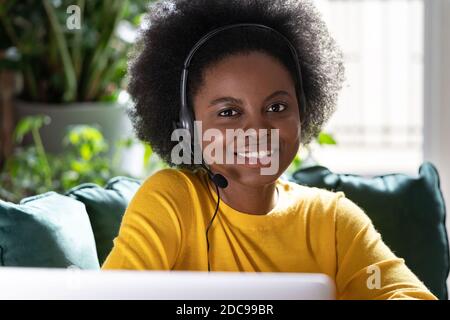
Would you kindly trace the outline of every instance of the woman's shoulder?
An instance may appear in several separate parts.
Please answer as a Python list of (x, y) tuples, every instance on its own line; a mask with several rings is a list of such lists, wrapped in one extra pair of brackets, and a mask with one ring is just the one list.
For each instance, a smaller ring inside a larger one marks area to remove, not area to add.
[(188, 204), (192, 203), (193, 195), (196, 191), (196, 174), (192, 173), (185, 169), (165, 168), (155, 172), (143, 180), (141, 185), (129, 203), (129, 211), (144, 212), (147, 214), (157, 214), (161, 216), (165, 212), (175, 220), (186, 220), (191, 218), (192, 208)]
[(165, 168), (155, 172), (149, 176), (143, 181), (142, 186), (146, 188), (161, 187), (167, 187), (172, 188), (176, 185), (182, 185), (186, 187), (189, 183), (191, 183), (199, 179), (201, 173), (196, 171), (192, 171), (185, 169)]
[(313, 187), (297, 183), (281, 177), (278, 181), (278, 185), (284, 193), (293, 199), (303, 202), (304, 204), (311, 205), (328, 207), (333, 205), (340, 198), (345, 197), (345, 193), (341, 191), (333, 191), (316, 187)]
[(311, 212), (315, 218), (324, 217), (334, 220), (339, 220), (347, 222), (358, 221), (361, 223), (366, 223), (370, 220), (361, 207), (353, 201), (347, 197), (344, 191), (337, 191), (304, 185), (285, 179), (280, 179), (279, 184), (286, 195), (302, 209), (301, 212)]
[(204, 178), (203, 173), (197, 170), (193, 171), (187, 169), (169, 168), (165, 168), (155, 172), (144, 179), (138, 192), (147, 196), (159, 196), (167, 199), (172, 199), (173, 202), (190, 202), (193, 197), (196, 193), (202, 192), (202, 186)]

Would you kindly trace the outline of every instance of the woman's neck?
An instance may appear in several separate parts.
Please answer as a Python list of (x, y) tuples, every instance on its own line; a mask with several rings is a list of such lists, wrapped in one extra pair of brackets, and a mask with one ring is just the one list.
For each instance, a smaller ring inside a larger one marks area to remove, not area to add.
[[(276, 205), (279, 197), (275, 182), (268, 185), (258, 187), (252, 186), (247, 186), (228, 179), (228, 186), (223, 189), (219, 189), (221, 201), (225, 202), (229, 206), (238, 211), (250, 214), (261, 215), (266, 214), (272, 210)], [(208, 178), (208, 182), (213, 190), (216, 190), (216, 187), (212, 181)]]

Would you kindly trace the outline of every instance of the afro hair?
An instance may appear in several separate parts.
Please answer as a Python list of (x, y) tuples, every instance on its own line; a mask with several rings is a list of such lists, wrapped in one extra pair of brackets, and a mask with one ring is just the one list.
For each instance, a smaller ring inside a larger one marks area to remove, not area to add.
[[(310, 0), (166, 0), (153, 3), (149, 9), (147, 27), (141, 33), (133, 55), (130, 59), (128, 74), (129, 80), (128, 89), (133, 101), (133, 105), (127, 112), (133, 124), (136, 135), (139, 139), (150, 144), (155, 152), (171, 166), (171, 150), (178, 142), (171, 141), (172, 123), (178, 121), (180, 106), (180, 81), (184, 60), (194, 45), (207, 33), (219, 27), (237, 23), (258, 23), (271, 27), (284, 35), (292, 44), (296, 50), (300, 61), (303, 87), (307, 102), (307, 109), (301, 114), (302, 134), (302, 144), (307, 145), (318, 134), (335, 109), (338, 94), (344, 80), (344, 70), (342, 54), (328, 30), (320, 14)], [(296, 80), (296, 69), (286, 45), (280, 38), (265, 30), (248, 28), (237, 30), (233, 28), (214, 37), (198, 50), (190, 65), (187, 95), (190, 108), (194, 97), (203, 83), (203, 75), (205, 70), (222, 59), (233, 54), (254, 51), (262, 51), (278, 59)], [(181, 165), (192, 169), (196, 166)]]

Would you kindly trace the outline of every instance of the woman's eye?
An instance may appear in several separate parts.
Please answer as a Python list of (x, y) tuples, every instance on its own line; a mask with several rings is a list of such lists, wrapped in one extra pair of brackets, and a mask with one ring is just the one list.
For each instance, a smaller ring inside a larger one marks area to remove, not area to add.
[(230, 117), (234, 116), (238, 114), (238, 112), (232, 109), (226, 109), (228, 110), (221, 111), (219, 114), (219, 116), (224, 117)]
[(286, 105), (279, 103), (277, 103), (272, 105), (268, 108), (269, 113), (270, 112), (280, 112), (285, 110), (286, 109)]

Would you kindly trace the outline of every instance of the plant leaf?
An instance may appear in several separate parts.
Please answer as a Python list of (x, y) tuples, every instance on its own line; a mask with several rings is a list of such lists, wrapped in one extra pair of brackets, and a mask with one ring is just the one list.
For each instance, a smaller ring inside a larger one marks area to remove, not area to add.
[(148, 164), (150, 159), (153, 152), (152, 147), (148, 144), (144, 144), (144, 166), (146, 167)]
[(53, 7), (49, 0), (43, 0), (44, 6), (53, 29), (52, 31), (59, 49), (64, 69), (64, 73), (67, 86), (63, 96), (65, 102), (75, 101), (77, 92), (77, 81), (76, 74), (71, 57), (69, 52), (67, 43), (62, 31), (62, 29), (58, 21), (57, 16)]
[(337, 143), (331, 134), (322, 132), (320, 132), (319, 135), (316, 140), (319, 144), (320, 145), (336, 145)]

